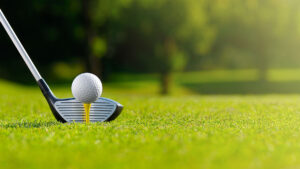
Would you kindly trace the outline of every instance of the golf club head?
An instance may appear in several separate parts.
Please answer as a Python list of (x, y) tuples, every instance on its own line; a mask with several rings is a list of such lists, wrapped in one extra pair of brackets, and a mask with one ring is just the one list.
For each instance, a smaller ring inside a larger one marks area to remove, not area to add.
[[(38, 83), (51, 109), (53, 114), (57, 120), (64, 123), (67, 122), (85, 122), (85, 118), (84, 107), (82, 103), (75, 100), (75, 98), (61, 99), (56, 98), (46, 83), (42, 78)], [(100, 122), (111, 121), (118, 117), (121, 112), (123, 108), (123, 106), (117, 102), (114, 101), (110, 99), (104, 98), (101, 97), (93, 103), (92, 103), (90, 111), (90, 122)]]

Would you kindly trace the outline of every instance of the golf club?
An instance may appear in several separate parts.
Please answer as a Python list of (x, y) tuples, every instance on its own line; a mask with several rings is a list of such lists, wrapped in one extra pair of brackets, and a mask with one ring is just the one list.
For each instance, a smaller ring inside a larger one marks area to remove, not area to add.
[[(48, 86), (45, 80), (43, 79), (35, 66), (21, 43), (11, 27), (9, 23), (0, 9), (0, 21), (20, 54), (34, 77), (40, 88), (50, 107), (53, 114), (58, 121), (63, 122), (84, 122), (84, 108), (82, 103), (75, 100), (75, 98), (60, 99), (55, 97), (51, 90)], [(123, 106), (117, 102), (109, 99), (101, 97), (93, 103), (90, 110), (90, 122), (98, 122), (111, 121), (115, 119), (122, 112)]]

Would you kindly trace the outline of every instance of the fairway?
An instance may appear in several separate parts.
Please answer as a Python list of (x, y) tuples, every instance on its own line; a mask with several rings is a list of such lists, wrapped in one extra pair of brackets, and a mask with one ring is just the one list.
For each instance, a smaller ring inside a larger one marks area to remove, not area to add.
[[(300, 146), (300, 95), (273, 95), (269, 94), (259, 95), (185, 95), (183, 91), (180, 95), (160, 96), (149, 93), (134, 93), (120, 84), (123, 89), (118, 89), (112, 84), (104, 84), (104, 96), (114, 99), (123, 104), (125, 108), (120, 117), (111, 123), (85, 124), (61, 124), (56, 122), (38, 88), (34, 86), (28, 87), (13, 84), (1, 80), (0, 85), (0, 168), (7, 169), (22, 168), (66, 168), (70, 169), (103, 168), (117, 169), (122, 168), (170, 169), (183, 168), (226, 168), (230, 169), (235, 168), (300, 168)], [(70, 87), (57, 87), (53, 90), (60, 97), (71, 97)], [(149, 86), (150, 91), (156, 89)]]

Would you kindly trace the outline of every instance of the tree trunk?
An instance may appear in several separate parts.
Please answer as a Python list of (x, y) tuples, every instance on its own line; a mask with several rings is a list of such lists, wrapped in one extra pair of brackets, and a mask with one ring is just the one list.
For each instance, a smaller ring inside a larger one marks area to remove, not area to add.
[(85, 33), (84, 40), (85, 49), (84, 54), (85, 52), (84, 57), (86, 69), (87, 71), (99, 76), (101, 75), (101, 67), (100, 60), (93, 52), (93, 45), (94, 41), (97, 36), (97, 28), (94, 26), (92, 18), (92, 12), (91, 7), (93, 0), (82, 0), (82, 4), (83, 10), (82, 10), (84, 29)]
[(266, 51), (266, 47), (261, 47), (259, 48), (259, 52), (258, 57), (259, 55), (258, 62), (258, 80), (262, 82), (266, 82), (268, 77), (268, 68), (269, 60), (268, 55)]
[(161, 73), (161, 78), (160, 83), (161, 81), (161, 93), (162, 95), (166, 95), (170, 93), (171, 79), (171, 73), (169, 72), (165, 72)]
[(171, 77), (171, 73), (173, 70), (173, 58), (172, 58), (174, 54), (176, 46), (174, 39), (170, 38), (165, 38), (163, 44), (164, 50), (162, 54), (161, 59), (162, 59), (160, 65), (161, 65), (160, 69), (161, 75), (160, 84), (161, 82), (161, 93), (162, 95), (166, 95), (170, 93), (172, 80)]

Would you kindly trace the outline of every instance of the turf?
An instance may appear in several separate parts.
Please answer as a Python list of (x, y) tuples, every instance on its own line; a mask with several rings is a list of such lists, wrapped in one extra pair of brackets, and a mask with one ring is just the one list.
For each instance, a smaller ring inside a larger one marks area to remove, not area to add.
[[(255, 95), (216, 95), (212, 94), (200, 95), (186, 95), (186, 89), (182, 89), (179, 93), (169, 96), (160, 96), (150, 92), (158, 89), (150, 83), (145, 82), (151, 90), (138, 88), (141, 82), (134, 87), (129, 84), (134, 82), (124, 82), (118, 89), (116, 84), (105, 84), (104, 96), (114, 99), (125, 105), (125, 109), (119, 118), (110, 123), (87, 124), (61, 124), (55, 121), (43, 97), (36, 87), (26, 87), (3, 81), (0, 81), (0, 168), (7, 169), (63, 168), (72, 169), (103, 168), (116, 169), (121, 168), (129, 169), (136, 168), (143, 169), (210, 168), (229, 168), (262, 168), (300, 168), (300, 95), (271, 94)], [(71, 96), (70, 89), (63, 87), (55, 87), (55, 93), (62, 98)]]

